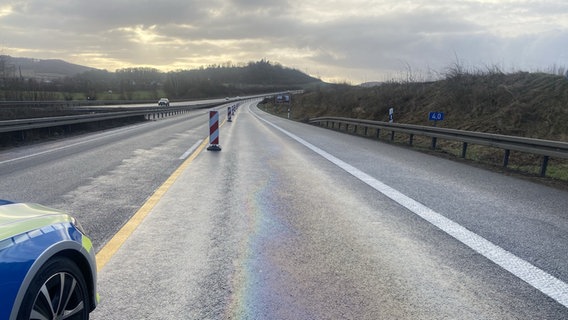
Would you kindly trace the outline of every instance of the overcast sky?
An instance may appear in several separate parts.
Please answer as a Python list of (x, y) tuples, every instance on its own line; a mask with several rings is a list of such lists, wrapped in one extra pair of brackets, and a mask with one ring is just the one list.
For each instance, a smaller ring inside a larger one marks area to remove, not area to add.
[(544, 71), (568, 66), (568, 0), (439, 0), (417, 1), (389, 0), (111, 0), (0, 0), (0, 54), (43, 59), (54, 58), (111, 71), (128, 67), (152, 67), (165, 71), (194, 68), (230, 62), (235, 65), (263, 59), (297, 69), (327, 81), (357, 83), (368, 81), (381, 81), (409, 76), (423, 78), (441, 73), (456, 64), (471, 69), (499, 68), (506, 70)]

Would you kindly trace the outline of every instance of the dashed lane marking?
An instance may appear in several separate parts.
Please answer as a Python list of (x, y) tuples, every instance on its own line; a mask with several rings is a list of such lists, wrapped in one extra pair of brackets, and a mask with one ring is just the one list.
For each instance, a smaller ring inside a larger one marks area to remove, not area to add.
[(180, 156), (179, 160), (184, 160), (197, 149), (197, 148), (203, 141), (203, 139), (198, 141), (189, 149), (181, 156)]
[(167, 191), (184, 171), (203, 150), (207, 145), (207, 140), (204, 138), (194, 151), (174, 172), (154, 193), (134, 215), (113, 237), (96, 255), (97, 270), (101, 271), (119, 249), (142, 222)]
[[(196, 148), (193, 152), (155, 192), (120, 230), (105, 245), (96, 255), (97, 270), (101, 271), (104, 267), (130, 236), (142, 222), (145, 218), (182, 173), (204, 149), (208, 144), (208, 139), (203, 139), (194, 145)], [(222, 127), (226, 122), (226, 118), (220, 123), (219, 127)], [(188, 150), (188, 152), (193, 149), (193, 147)]]

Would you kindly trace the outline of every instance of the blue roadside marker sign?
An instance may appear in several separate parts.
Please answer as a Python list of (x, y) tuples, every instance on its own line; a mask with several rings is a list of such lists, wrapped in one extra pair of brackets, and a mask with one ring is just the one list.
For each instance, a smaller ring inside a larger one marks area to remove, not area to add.
[(432, 121), (439, 121), (444, 120), (444, 113), (442, 112), (430, 112), (429, 115), (429, 120)]

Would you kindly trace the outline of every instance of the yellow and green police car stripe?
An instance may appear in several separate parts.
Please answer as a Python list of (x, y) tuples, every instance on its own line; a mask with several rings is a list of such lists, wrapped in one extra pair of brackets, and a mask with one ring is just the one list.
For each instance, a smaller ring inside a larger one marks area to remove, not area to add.
[(36, 204), (17, 204), (13, 204), (0, 206), (0, 241), (9, 238), (53, 224), (72, 222), (73, 218), (67, 214)]

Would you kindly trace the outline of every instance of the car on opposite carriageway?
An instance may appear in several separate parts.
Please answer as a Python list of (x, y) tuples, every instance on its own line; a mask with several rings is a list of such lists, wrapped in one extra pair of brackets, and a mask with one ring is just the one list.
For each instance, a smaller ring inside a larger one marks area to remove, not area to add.
[(158, 105), (161, 106), (165, 106), (169, 107), (170, 105), (169, 99), (165, 98), (161, 98), (160, 100), (159, 98)]

